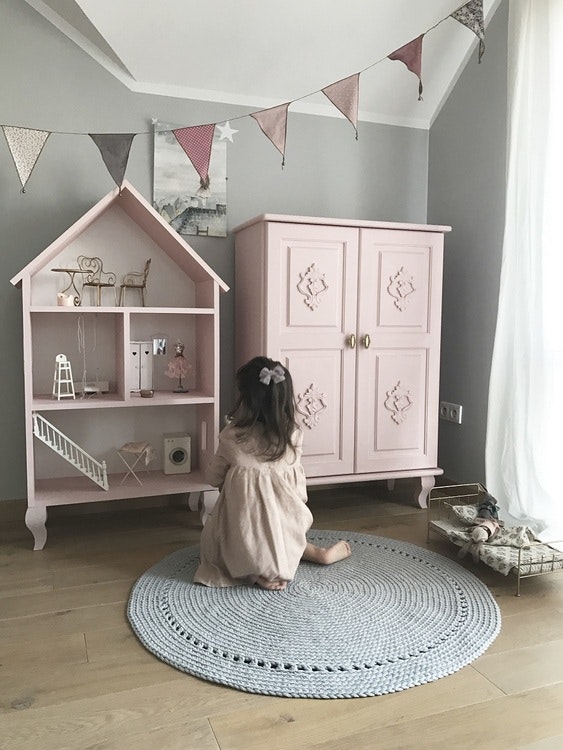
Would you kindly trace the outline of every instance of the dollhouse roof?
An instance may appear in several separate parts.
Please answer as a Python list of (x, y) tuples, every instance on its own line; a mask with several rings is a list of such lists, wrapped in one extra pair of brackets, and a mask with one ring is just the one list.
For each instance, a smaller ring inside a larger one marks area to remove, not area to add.
[(220, 290), (225, 292), (230, 289), (225, 283), (194, 250), (160, 215), (153, 207), (128, 181), (124, 181), (121, 187), (111, 191), (11, 279), (13, 286), (20, 286), (24, 278), (32, 277), (60, 254), (62, 250), (81, 234), (110, 208), (118, 206), (171, 258), (184, 273), (196, 282), (211, 280), (219, 286)]

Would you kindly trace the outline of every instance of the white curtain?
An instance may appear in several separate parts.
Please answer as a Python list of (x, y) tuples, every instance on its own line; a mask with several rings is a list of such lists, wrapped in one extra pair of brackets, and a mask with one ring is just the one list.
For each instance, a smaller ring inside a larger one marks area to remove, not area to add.
[(490, 381), (486, 453), (486, 487), (511, 518), (527, 524), (544, 540), (563, 539), (563, 12), (563, 0), (509, 0), (509, 119), (506, 212), (498, 316)]

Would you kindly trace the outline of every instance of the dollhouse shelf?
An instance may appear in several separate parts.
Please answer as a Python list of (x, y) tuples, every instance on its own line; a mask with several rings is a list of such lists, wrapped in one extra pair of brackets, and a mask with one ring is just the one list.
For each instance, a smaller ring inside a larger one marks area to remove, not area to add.
[[(229, 288), (202, 259), (127, 181), (120, 189), (110, 192), (10, 281), (22, 289), (27, 492), (26, 524), (34, 536), (34, 549), (42, 549), (47, 540), (47, 508), (51, 506), (183, 494), (189, 495), (191, 509), (201, 506), (206, 515), (218, 492), (205, 482), (203, 472), (216, 447), (219, 428), (219, 296)], [(51, 272), (53, 268), (75, 268), (79, 256), (97, 257), (118, 280), (151, 261), (151, 276), (146, 292), (147, 306), (136, 300), (138, 306), (94, 305), (84, 287), (81, 306), (59, 306), (61, 277)], [(33, 421), (47, 413), (49, 422), (94, 459), (107, 465), (108, 489), (101, 489), (72, 467), (33, 434)], [(60, 400), (51, 397), (54, 358), (62, 352), (71, 364), (74, 382), (105, 383), (104, 391)], [(139, 441), (150, 443), (157, 455), (148, 472), (141, 465), (138, 472), (142, 485), (130, 477), (124, 481), (118, 446)], [(176, 341), (182, 341), (192, 368), (186, 382), (188, 393), (173, 393), (178, 382), (165, 375)], [(166, 454), (164, 435), (176, 434), (191, 440), (191, 470), (183, 473)], [(132, 345), (147, 344), (142, 356), (150, 360), (152, 397), (142, 398), (134, 384), (139, 360), (131, 358)], [(165, 340), (166, 351), (161, 352), (155, 342)]]
[(60, 307), (52, 305), (38, 305), (30, 307), (30, 313), (53, 313), (65, 315), (86, 313), (127, 315), (128, 314), (142, 315), (159, 314), (208, 315), (215, 315), (214, 308), (205, 308), (191, 307), (187, 308), (177, 307), (144, 307), (140, 308), (134, 307), (112, 307), (106, 306), (102, 307), (94, 306), (96, 307), (82, 305), (77, 307)]
[(164, 391), (155, 391), (152, 398), (143, 398), (137, 393), (132, 393), (122, 397), (114, 393), (108, 393), (82, 398), (78, 395), (75, 400), (56, 401), (49, 395), (42, 395), (34, 396), (32, 403), (34, 411), (56, 411), (90, 409), (105, 409), (109, 408), (134, 407), (147, 408), (145, 407), (208, 404), (213, 404), (215, 400), (214, 396), (195, 391), (184, 393), (175, 393)]
[(210, 489), (201, 471), (195, 470), (188, 474), (166, 475), (160, 470), (151, 470), (147, 472), (141, 467), (137, 473), (142, 482), (142, 487), (131, 476), (122, 486), (120, 483), (124, 476), (125, 472), (108, 475), (109, 490), (103, 492), (85, 477), (79, 476), (70, 476), (38, 480), (35, 489), (35, 497), (37, 505), (49, 506), (75, 504), (78, 496), (80, 503), (120, 500), (205, 491)]

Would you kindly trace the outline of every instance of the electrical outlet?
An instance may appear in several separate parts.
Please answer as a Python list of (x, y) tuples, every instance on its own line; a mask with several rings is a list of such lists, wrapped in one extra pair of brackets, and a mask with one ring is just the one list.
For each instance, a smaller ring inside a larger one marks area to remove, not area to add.
[(441, 401), (440, 403), (439, 414), (440, 418), (449, 421), (459, 424), (462, 424), (462, 413), (463, 409), (462, 405), (450, 403), (450, 402)]

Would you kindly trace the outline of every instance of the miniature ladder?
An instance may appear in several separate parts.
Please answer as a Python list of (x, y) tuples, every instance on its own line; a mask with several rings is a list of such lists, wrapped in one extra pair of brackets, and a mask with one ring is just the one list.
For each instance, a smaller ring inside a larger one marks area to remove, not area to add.
[(93, 458), (37, 412), (33, 412), (33, 429), (34, 435), (85, 475), (105, 490), (109, 489), (105, 461), (99, 462)]

